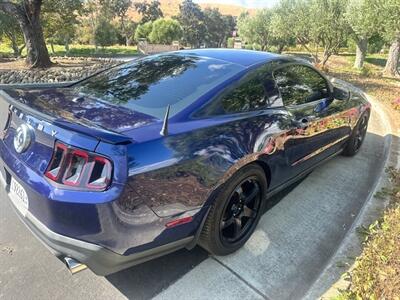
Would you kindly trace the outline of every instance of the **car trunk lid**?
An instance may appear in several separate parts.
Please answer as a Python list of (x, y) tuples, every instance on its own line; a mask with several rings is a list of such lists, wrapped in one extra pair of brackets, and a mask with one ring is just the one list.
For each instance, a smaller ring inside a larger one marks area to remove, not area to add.
[(122, 106), (114, 105), (86, 95), (77, 94), (74, 89), (68, 88), (33, 89), (27, 90), (22, 89), (4, 90), (12, 99), (28, 107), (37, 113), (44, 115), (48, 118), (51, 118), (52, 122), (58, 122), (60, 126), (72, 126), (70, 124), (74, 124), (74, 130), (83, 131), (84, 127), (95, 128), (99, 130), (105, 130), (110, 132), (121, 133), (125, 131), (144, 126), (159, 121), (157, 118), (138, 112)]

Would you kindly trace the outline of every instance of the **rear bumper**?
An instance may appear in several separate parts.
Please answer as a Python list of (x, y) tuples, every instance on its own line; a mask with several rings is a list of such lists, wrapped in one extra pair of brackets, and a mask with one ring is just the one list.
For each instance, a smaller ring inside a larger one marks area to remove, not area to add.
[[(4, 189), (4, 194), (22, 221), (41, 242), (54, 254), (58, 257), (70, 257), (81, 263), (86, 265), (97, 275), (107, 275), (164, 255), (193, 244), (195, 229), (184, 230), (190, 226), (194, 226), (194, 224), (181, 225), (179, 229), (168, 230), (158, 218), (147, 223), (136, 225), (132, 225), (122, 222), (110, 207), (114, 204), (75, 204), (65, 203), (49, 199), (38, 193), (27, 184), (25, 179), (21, 180), (3, 160), (8, 155), (2, 155), (0, 159), (0, 188)], [(9, 197), (9, 183), (3, 174), (3, 170), (18, 180), (31, 198), (30, 201), (29, 210), (22, 214)], [(42, 180), (19, 162), (19, 170), (24, 169), (23, 175), (29, 176), (30, 182)], [(77, 235), (64, 234), (65, 230), (73, 234), (74, 225), (84, 233)], [(84, 216), (78, 214), (89, 206), (90, 214)], [(99, 222), (95, 229), (91, 230), (90, 222)], [(43, 217), (43, 213), (47, 213), (49, 218), (42, 218), (50, 222), (44, 222), (39, 216)], [(146, 229), (154, 229), (154, 234), (147, 234)], [(152, 236), (156, 236), (150, 243), (146, 243)], [(146, 213), (143, 217), (147, 222), (149, 218)], [(161, 239), (159, 231), (167, 237)], [(64, 212), (66, 216), (56, 213), (60, 211)], [(83, 240), (87, 238), (97, 241)], [(121, 250), (118, 254), (114, 249)], [(131, 219), (138, 220), (140, 216)], [(61, 223), (64, 218), (66, 223)], [(55, 229), (46, 224), (51, 224)], [(102, 218), (100, 224), (100, 214)]]
[(123, 255), (116, 253), (101, 246), (68, 237), (54, 232), (49, 229), (37, 219), (28, 211), (26, 215), (22, 216), (16, 208), (15, 210), (22, 221), (41, 242), (55, 255), (59, 257), (70, 257), (88, 266), (95, 274), (103, 276), (113, 273), (164, 255), (185, 247), (193, 241), (194, 237), (189, 237), (167, 244), (151, 249), (129, 255)]

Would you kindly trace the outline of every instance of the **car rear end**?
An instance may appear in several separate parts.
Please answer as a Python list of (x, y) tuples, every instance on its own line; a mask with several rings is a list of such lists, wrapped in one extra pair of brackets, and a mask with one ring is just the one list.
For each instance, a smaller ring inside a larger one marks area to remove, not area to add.
[[(0, 91), (0, 158), (0, 180), (12, 204), (23, 221), (40, 240), (55, 254), (75, 267), (81, 268), (80, 263), (87, 265), (96, 273), (102, 275), (108, 274), (182, 247), (183, 242), (160, 245), (149, 244), (165, 227), (158, 217), (148, 208), (142, 208), (137, 216), (129, 215), (120, 208), (117, 200), (127, 196), (132, 190), (127, 186), (128, 166), (126, 150), (131, 140), (119, 134), (98, 127), (69, 122), (62, 118), (52, 115), (50, 110), (45, 113), (38, 111), (27, 105), (25, 99), (15, 99), (12, 92)], [(154, 246), (160, 246), (155, 251)]]

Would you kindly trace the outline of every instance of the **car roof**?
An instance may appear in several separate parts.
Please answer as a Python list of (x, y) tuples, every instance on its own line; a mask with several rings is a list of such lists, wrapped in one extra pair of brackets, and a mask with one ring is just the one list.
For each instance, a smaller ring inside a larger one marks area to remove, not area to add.
[(248, 67), (255, 64), (271, 61), (280, 58), (284, 57), (284, 56), (277, 54), (266, 52), (254, 51), (250, 50), (234, 49), (224, 49), (221, 48), (217, 49), (199, 49), (183, 50), (175, 52), (181, 54), (192, 55), (216, 59), (232, 63), (241, 65), (245, 67)]

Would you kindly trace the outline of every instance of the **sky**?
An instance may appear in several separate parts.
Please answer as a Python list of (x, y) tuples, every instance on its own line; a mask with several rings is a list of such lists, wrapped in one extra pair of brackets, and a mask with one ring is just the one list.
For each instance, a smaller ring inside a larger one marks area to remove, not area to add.
[(196, 0), (193, 2), (202, 3), (215, 3), (233, 5), (237, 5), (248, 8), (258, 8), (271, 7), (279, 0), (213, 0), (215, 1), (209, 0)]

